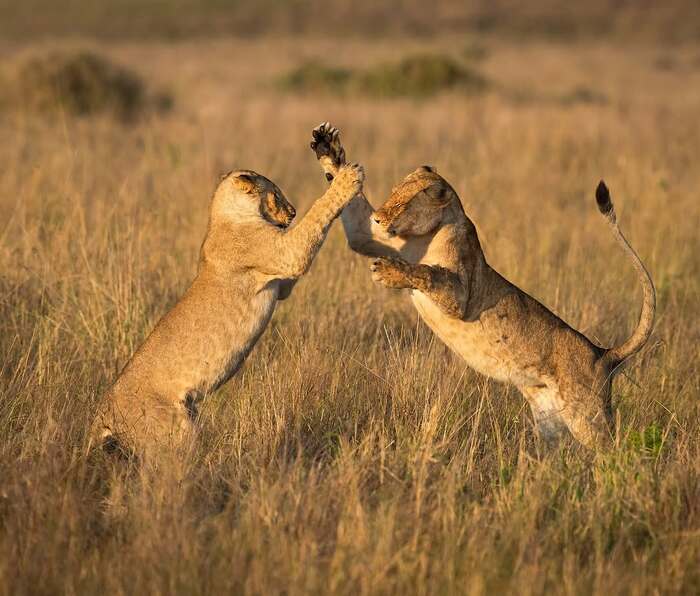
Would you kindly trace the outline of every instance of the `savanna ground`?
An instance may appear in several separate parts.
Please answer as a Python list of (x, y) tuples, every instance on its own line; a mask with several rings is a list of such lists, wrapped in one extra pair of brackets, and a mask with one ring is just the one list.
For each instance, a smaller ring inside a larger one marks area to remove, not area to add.
[[(15, 108), (0, 114), (0, 589), (4, 593), (252, 593), (587, 594), (697, 593), (700, 589), (700, 311), (700, 196), (700, 44), (583, 39), (567, 42), (452, 36), (348, 39), (272, 37), (243, 39), (111, 40), (97, 50), (173, 95), (174, 109), (126, 123), (105, 114), (79, 119), (60, 109), (46, 116)], [(372, 285), (367, 261), (349, 252), (337, 223), (308, 275), (280, 308), (242, 371), (203, 406), (201, 440), (196, 452), (171, 473), (148, 477), (135, 470), (127, 478), (101, 454), (85, 455), (86, 433), (101, 395), (142, 339), (193, 278), (209, 201), (219, 174), (238, 166), (255, 169), (278, 183), (302, 213), (327, 187), (308, 145), (311, 128), (324, 119), (340, 125), (349, 158), (365, 164), (369, 199), (378, 206), (396, 181), (420, 164), (433, 164), (454, 185), (478, 228), (490, 264), (592, 338), (610, 345), (632, 331), (642, 299), (636, 277), (594, 206), (593, 191), (601, 176), (609, 183), (623, 228), (654, 276), (658, 292), (657, 328), (647, 347), (615, 381), (614, 397), (619, 427), (618, 447), (612, 455), (588, 454), (569, 441), (549, 452), (533, 436), (529, 411), (518, 392), (466, 369), (419, 321), (406, 296)], [(279, 80), (312, 58), (340, 67), (363, 68), (425, 52), (451, 57), (488, 78), (489, 87), (472, 94), (456, 88), (425, 97), (380, 97), (313, 89), (292, 92)], [(66, 41), (3, 42), (3, 55), (13, 60), (28, 49), (62, 47)]]

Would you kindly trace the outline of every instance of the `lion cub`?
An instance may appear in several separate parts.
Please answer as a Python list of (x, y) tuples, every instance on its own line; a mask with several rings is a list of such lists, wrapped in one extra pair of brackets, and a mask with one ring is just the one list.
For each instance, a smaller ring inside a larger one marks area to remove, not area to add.
[[(530, 404), (538, 431), (547, 440), (556, 438), (567, 429), (580, 442), (589, 447), (610, 445), (612, 435), (611, 380), (623, 362), (642, 348), (651, 334), (655, 313), (655, 290), (650, 275), (619, 229), (608, 190), (602, 180), (596, 191), (597, 206), (606, 218), (616, 239), (637, 270), (644, 294), (639, 323), (630, 338), (619, 346), (605, 350), (565, 323), (539, 302), (515, 286), (488, 265), (472, 222), (465, 214), (456, 191), (432, 168), (423, 166), (407, 176), (393, 191), (382, 207), (372, 213), (368, 202), (360, 195), (345, 209), (342, 218), (351, 248), (366, 255), (380, 257), (371, 264), (374, 280), (390, 288), (408, 289), (418, 312), (432, 330), (473, 368), (490, 377), (515, 384)], [(332, 177), (345, 160), (337, 130), (326, 123), (315, 130), (312, 145), (327, 175)]]
[(105, 395), (94, 433), (106, 444), (113, 444), (130, 451), (181, 439), (189, 433), (197, 402), (226, 382), (235, 374), (269, 322), (277, 301), (288, 297), (296, 280), (307, 272), (333, 221), (345, 205), (362, 187), (364, 172), (359, 164), (341, 167), (332, 185), (295, 227), (287, 228), (295, 216), (295, 210), (275, 184), (263, 176), (248, 170), (235, 171), (223, 177), (211, 201), (208, 229), (201, 250), (198, 273), (180, 301), (162, 318)]

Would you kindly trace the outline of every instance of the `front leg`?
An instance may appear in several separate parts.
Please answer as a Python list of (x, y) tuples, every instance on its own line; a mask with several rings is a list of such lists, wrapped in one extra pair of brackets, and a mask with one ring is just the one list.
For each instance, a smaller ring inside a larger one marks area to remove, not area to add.
[(277, 258), (279, 262), (289, 273), (290, 278), (295, 279), (307, 272), (314, 258), (325, 238), (332, 222), (353, 197), (361, 190), (364, 179), (364, 170), (357, 164), (342, 166), (330, 187), (323, 197), (314, 203), (302, 220), (295, 226), (281, 235), (282, 242), (278, 242), (279, 249)]
[(294, 227), (282, 232), (271, 226), (266, 226), (266, 238), (257, 242), (246, 242), (245, 253), (248, 267), (266, 276), (293, 280), (299, 278), (308, 271), (314, 258), (321, 246), (333, 221), (346, 204), (361, 190), (365, 172), (360, 165), (344, 165), (325, 194), (313, 204), (304, 217)]
[(373, 280), (389, 288), (398, 289), (415, 289), (425, 294), (447, 315), (454, 318), (462, 319), (466, 312), (468, 293), (459, 276), (445, 267), (420, 264), (416, 265), (410, 264), (400, 259), (392, 258), (380, 258), (373, 261), (371, 268)]
[[(361, 190), (343, 210), (340, 217), (350, 249), (365, 256), (398, 256), (402, 242), (397, 238), (383, 238), (373, 233), (371, 218), (374, 210)], [(341, 143), (338, 129), (326, 122), (316, 127), (312, 132), (313, 139), (311, 145), (324, 172), (326, 179), (330, 182), (334, 179), (340, 169), (346, 162), (345, 151)]]

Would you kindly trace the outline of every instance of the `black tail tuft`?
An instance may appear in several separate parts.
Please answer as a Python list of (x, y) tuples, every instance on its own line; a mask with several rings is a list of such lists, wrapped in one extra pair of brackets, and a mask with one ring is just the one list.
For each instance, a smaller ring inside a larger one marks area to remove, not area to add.
[(610, 195), (609, 190), (603, 180), (601, 180), (598, 185), (596, 189), (596, 201), (599, 209), (602, 214), (607, 215), (613, 210), (613, 206)]

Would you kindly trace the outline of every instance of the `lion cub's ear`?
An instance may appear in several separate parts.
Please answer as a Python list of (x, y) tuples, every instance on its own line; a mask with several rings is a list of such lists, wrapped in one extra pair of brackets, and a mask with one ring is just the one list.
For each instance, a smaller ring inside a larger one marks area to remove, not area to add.
[(249, 193), (253, 193), (256, 188), (255, 180), (250, 176), (246, 174), (240, 174), (231, 178), (235, 186), (244, 192)]
[(418, 169), (423, 171), (424, 172), (437, 174), (437, 170), (434, 166), (424, 165)]
[(426, 188), (424, 191), (434, 204), (439, 207), (446, 207), (451, 201), (454, 195), (454, 191), (447, 185), (440, 183), (435, 183)]

